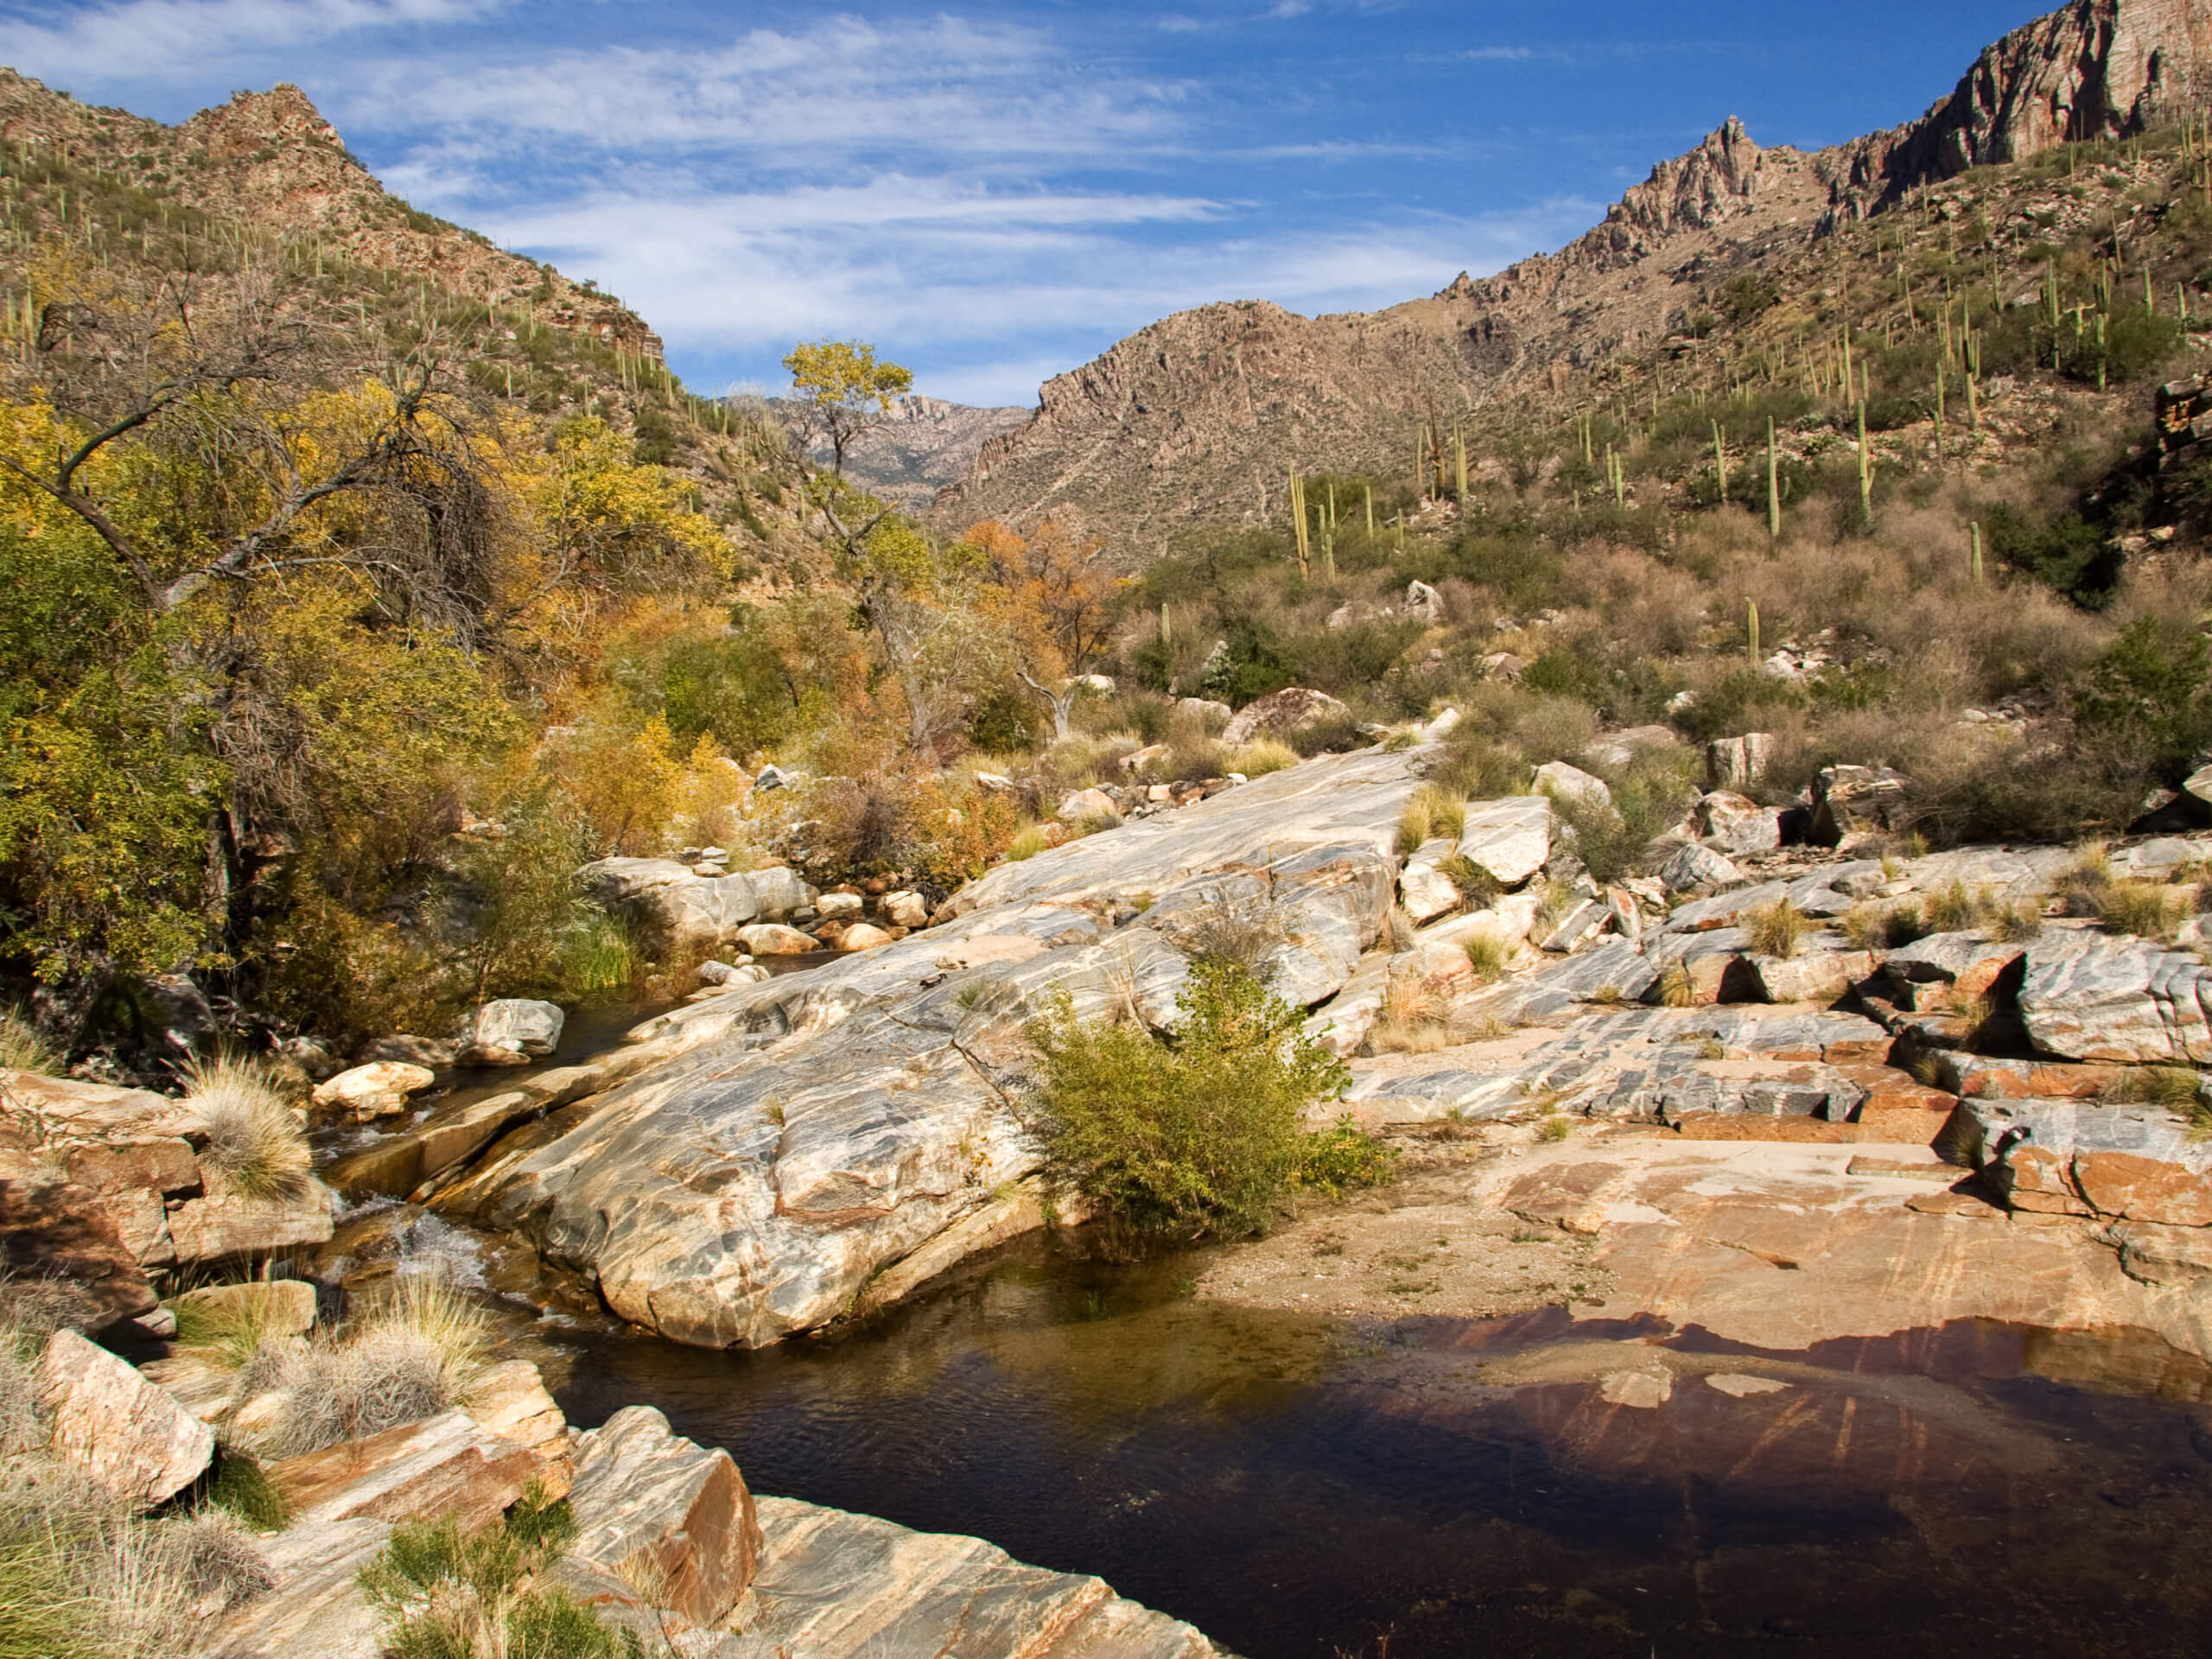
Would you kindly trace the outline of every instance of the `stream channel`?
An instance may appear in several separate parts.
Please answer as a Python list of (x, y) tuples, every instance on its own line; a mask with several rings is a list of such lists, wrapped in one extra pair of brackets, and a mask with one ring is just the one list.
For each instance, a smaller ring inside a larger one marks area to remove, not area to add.
[[(753, 1353), (699, 1351), (633, 1333), (577, 1306), (539, 1314), (498, 1271), (501, 1249), (429, 1220), (416, 1244), (499, 1304), (503, 1348), (537, 1361), (571, 1421), (588, 1428), (627, 1404), (656, 1405), (683, 1434), (731, 1451), (753, 1489), (992, 1541), (1023, 1561), (1101, 1576), (1123, 1594), (1186, 1619), (1243, 1659), (1426, 1659), (1429, 1656), (1851, 1655), (1918, 1647), (2005, 1656), (2123, 1652), (2136, 1659), (2212, 1651), (2212, 1369), (2140, 1332), (2056, 1332), (1973, 1321), (1783, 1353), (1748, 1349), (1654, 1319), (1571, 1319), (1562, 1308), (1491, 1320), (1335, 1321), (1217, 1306), (1191, 1294), (1209, 1253), (1182, 1252), (1131, 1265), (1099, 1261), (1076, 1234), (1028, 1237), (973, 1262), (865, 1325)], [(590, 1051), (640, 1015), (580, 1019), (556, 1062)], [(1622, 1399), (1622, 1371), (1671, 1370), (1666, 1397)]]

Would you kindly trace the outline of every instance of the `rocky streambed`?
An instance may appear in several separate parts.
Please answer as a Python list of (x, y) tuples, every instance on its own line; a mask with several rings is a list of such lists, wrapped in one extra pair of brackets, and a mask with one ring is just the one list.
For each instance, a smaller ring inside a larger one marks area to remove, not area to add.
[[(1890, 779), (1838, 769), (1803, 819), (1837, 847), (1783, 847), (1783, 819), (1717, 790), (1681, 828), (1660, 880), (1597, 884), (1544, 796), (1481, 803), (1407, 855), (1399, 837), (1428, 756), (1418, 748), (1328, 758), (993, 871), (907, 937), (652, 1016), (612, 1048), (451, 1100), (329, 1167), (359, 1207), (284, 1241), (302, 1272), (345, 1286), (455, 1250), (521, 1313), (511, 1338), (580, 1425), (648, 1402), (696, 1441), (728, 1448), (755, 1485), (931, 1531), (979, 1535), (1046, 1569), (1094, 1573), (1250, 1656), (1346, 1653), (1562, 1652), (1796, 1649), (1844, 1653), (1929, 1630), (2017, 1652), (2069, 1651), (2116, 1633), (2147, 1652), (2199, 1651), (2210, 1630), (2186, 1555), (2207, 1510), (2212, 1147), (2196, 1129), (2212, 1028), (2196, 915), (2212, 841), (2140, 840), (2096, 865), (2056, 848), (1876, 855)], [(1056, 1230), (1025, 1116), (1023, 1024), (1058, 995), (1080, 1014), (1166, 1024), (1192, 957), (1224, 947), (1243, 953), (1352, 1065), (1347, 1110), (1401, 1146), (1402, 1179), (1386, 1191), (1306, 1211), (1264, 1241), (1128, 1269), (1101, 1266)], [(137, 1239), (203, 1240), (186, 1136), (157, 1173), (70, 1154)], [(794, 1602), (932, 1605), (904, 1574), (913, 1549), (887, 1532)], [(2125, 890), (2155, 938), (2052, 901), (2086, 883)], [(105, 1124), (129, 1103), (72, 1108)], [(969, 1551), (961, 1573), (1012, 1573)]]

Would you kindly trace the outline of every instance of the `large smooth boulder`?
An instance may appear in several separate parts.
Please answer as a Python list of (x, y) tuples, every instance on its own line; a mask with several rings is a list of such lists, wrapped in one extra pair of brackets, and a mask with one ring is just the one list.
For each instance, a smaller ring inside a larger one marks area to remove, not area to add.
[(402, 1061), (382, 1060), (351, 1068), (315, 1086), (311, 1097), (316, 1106), (344, 1111), (358, 1122), (404, 1112), (409, 1097), (431, 1087), (436, 1081), (435, 1073), (427, 1067)]
[(2044, 1052), (2070, 1059), (2121, 1063), (2212, 1064), (2212, 976), (2196, 957), (2138, 938), (2065, 933), (2052, 930), (2025, 948), (2026, 967), (2018, 995), (2019, 1014), (2031, 1041)]
[(67, 1329), (56, 1332), (47, 1344), (39, 1371), (40, 1395), (48, 1411), (53, 1451), (142, 1509), (162, 1503), (192, 1484), (208, 1466), (215, 1447), (213, 1432), (161, 1388), (145, 1380), (130, 1363)]
[(1071, 792), (1063, 798), (1056, 810), (1055, 817), (1064, 823), (1103, 822), (1119, 824), (1122, 818), (1121, 810), (1112, 798), (1101, 789), (1092, 787)]
[(782, 957), (806, 955), (823, 949), (819, 942), (798, 930), (780, 924), (757, 924), (741, 930), (738, 937), (739, 942), (748, 954), (757, 957)]
[(575, 1478), (568, 1497), (578, 1531), (569, 1554), (607, 1569), (643, 1568), (658, 1587), (654, 1599), (697, 1624), (713, 1625), (726, 1618), (755, 1577), (763, 1542), (753, 1498), (737, 1466), (725, 1451), (706, 1449), (673, 1433), (664, 1414), (650, 1407), (629, 1407), (575, 1440)]
[(334, 1231), (334, 1193), (318, 1180), (291, 1197), (256, 1198), (223, 1193), (188, 1200), (168, 1212), (168, 1225), (178, 1264), (186, 1266), (227, 1261), (329, 1240)]
[(1766, 771), (1773, 740), (1769, 734), (1755, 733), (1711, 741), (1705, 750), (1707, 784), (1711, 790), (1742, 792), (1763, 779)]
[(1542, 795), (1531, 795), (1470, 805), (1459, 842), (1459, 852), (1504, 887), (1512, 888), (1528, 880), (1544, 867), (1550, 856), (1554, 821), (1551, 802)]
[(523, 999), (502, 999), (483, 1005), (472, 1017), (461, 1041), (459, 1063), (476, 1066), (509, 1066), (527, 1065), (552, 1052), (558, 1044), (566, 1018), (562, 1009), (549, 1002)]
[(1749, 885), (1750, 878), (1725, 855), (1693, 842), (1679, 847), (1661, 866), (1656, 874), (1669, 894), (1688, 893), (1709, 896)]

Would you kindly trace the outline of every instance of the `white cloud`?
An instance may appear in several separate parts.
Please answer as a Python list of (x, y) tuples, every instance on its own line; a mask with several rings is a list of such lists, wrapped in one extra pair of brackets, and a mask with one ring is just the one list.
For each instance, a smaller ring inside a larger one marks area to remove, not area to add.
[(10, 65), (48, 81), (181, 82), (228, 65), (267, 60), (271, 54), (356, 33), (410, 26), (440, 26), (474, 20), (499, 9), (507, 0), (113, 0), (112, 3), (89, 6), (28, 3), (0, 4), (0, 19), (8, 25), (4, 52)]

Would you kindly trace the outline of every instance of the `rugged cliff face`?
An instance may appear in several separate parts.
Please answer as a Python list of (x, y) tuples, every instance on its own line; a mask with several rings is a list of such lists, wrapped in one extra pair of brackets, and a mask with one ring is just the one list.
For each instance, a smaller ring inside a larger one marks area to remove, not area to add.
[(1211, 305), (1163, 320), (1046, 385), (1029, 423), (987, 442), (966, 477), (938, 498), (935, 514), (949, 528), (988, 515), (1025, 523), (1059, 506), (1084, 512), (1111, 533), (1126, 558), (1142, 559), (1185, 524), (1227, 517), (1257, 520), (1281, 510), (1289, 467), (1410, 466), (1417, 424), (1501, 402), (1574, 397), (1586, 372), (1669, 339), (1732, 276), (1772, 270), (1821, 237), (1975, 166), (2026, 159), (2064, 142), (2130, 136), (2192, 116), (2212, 102), (2212, 0), (2077, 0), (1988, 48), (1952, 94), (1917, 121), (1820, 153), (1759, 146), (1735, 118), (1626, 193), (1601, 224), (1556, 255), (1534, 257), (1485, 280), (1463, 276), (1440, 294), (1375, 314), (1304, 318), (1261, 301)]

